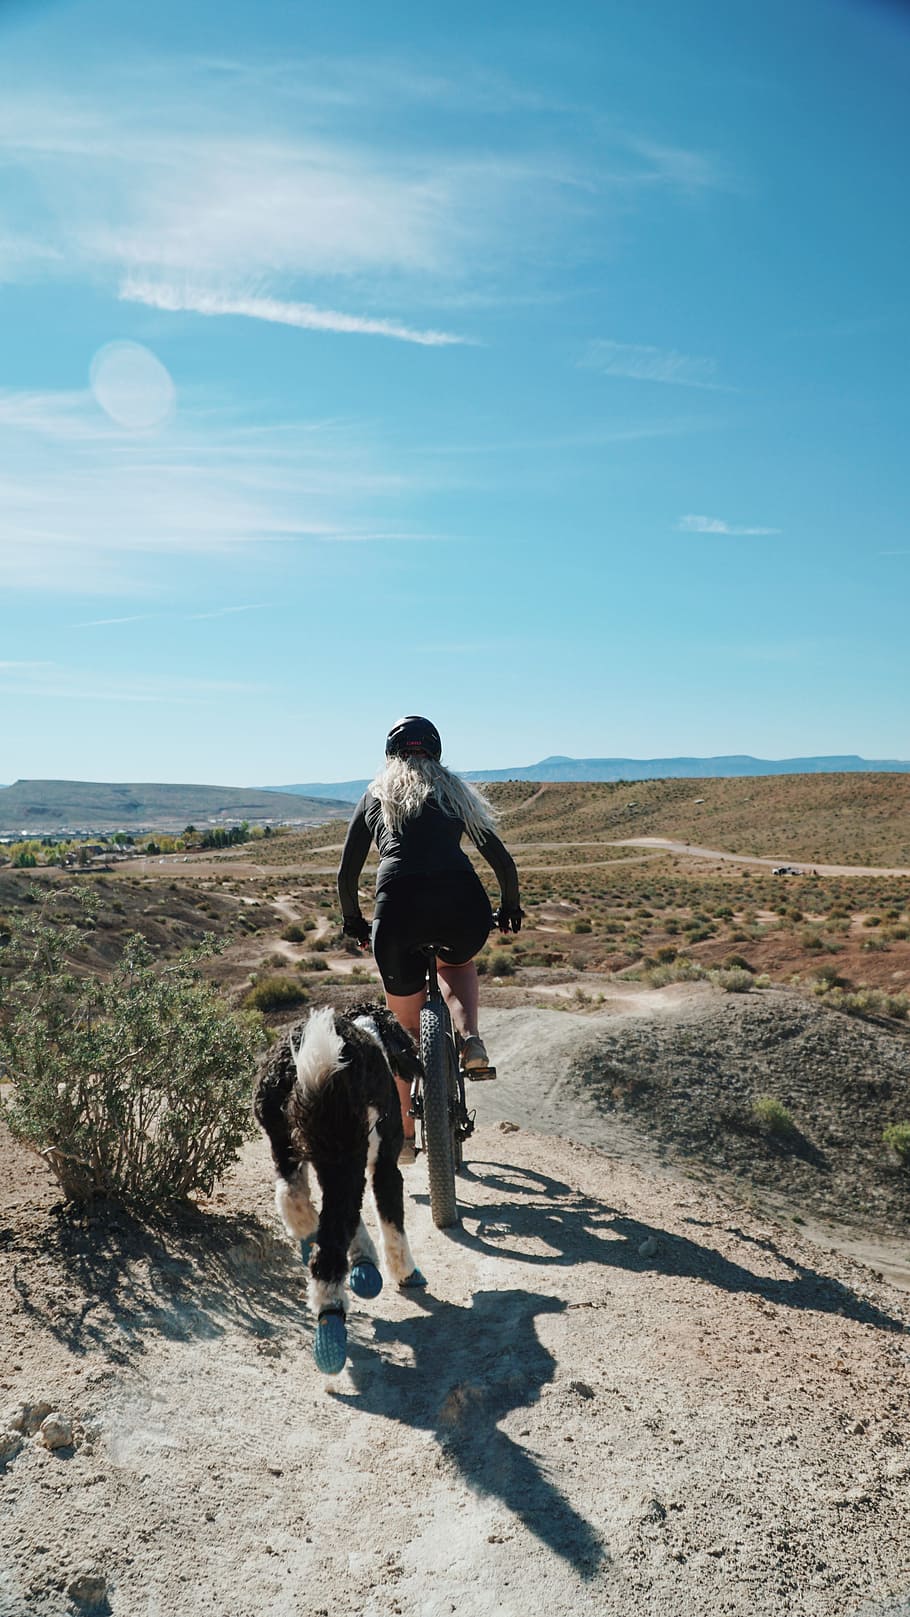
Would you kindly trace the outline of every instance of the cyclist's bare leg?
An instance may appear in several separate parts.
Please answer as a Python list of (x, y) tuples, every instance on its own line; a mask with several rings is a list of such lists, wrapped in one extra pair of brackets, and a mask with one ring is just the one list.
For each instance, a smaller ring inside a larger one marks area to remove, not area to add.
[(479, 982), (475, 963), (473, 959), (461, 964), (452, 965), (437, 959), (438, 978), (455, 1028), (463, 1038), (478, 1034), (479, 994)]
[[(426, 997), (425, 990), (422, 989), (413, 995), (396, 995), (386, 992), (386, 999), (388, 1007), (396, 1017), (400, 1024), (412, 1037), (419, 1046), (419, 1032), (420, 1012)], [(415, 1119), (408, 1115), (411, 1101), (411, 1086), (409, 1081), (401, 1079), (396, 1074), (395, 1081), (401, 1107), (402, 1119), (406, 1138), (413, 1140), (415, 1132)]]

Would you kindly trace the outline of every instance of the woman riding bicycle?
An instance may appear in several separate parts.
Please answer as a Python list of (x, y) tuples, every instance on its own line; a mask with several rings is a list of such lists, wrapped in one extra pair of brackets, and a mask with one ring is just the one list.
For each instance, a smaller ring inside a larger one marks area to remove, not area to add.
[[(493, 811), (477, 791), (441, 764), (441, 739), (435, 726), (425, 718), (411, 715), (395, 724), (386, 739), (386, 764), (358, 803), (349, 826), (337, 879), (344, 933), (373, 948), (389, 1006), (403, 1027), (417, 1040), (426, 974), (425, 945), (436, 943), (438, 976), (461, 1046), (461, 1061), (466, 1072), (487, 1070), (488, 1056), (478, 1030), (478, 979), (474, 958), (496, 923), (502, 932), (519, 932), (522, 914), (516, 865), (493, 829)], [(501, 902), (495, 916), (483, 887), (460, 843), (465, 831), (492, 868), (499, 882)], [(358, 882), (372, 840), (380, 853), (372, 929), (360, 911)], [(408, 1115), (410, 1086), (397, 1079), (407, 1140), (413, 1140), (414, 1119)]]

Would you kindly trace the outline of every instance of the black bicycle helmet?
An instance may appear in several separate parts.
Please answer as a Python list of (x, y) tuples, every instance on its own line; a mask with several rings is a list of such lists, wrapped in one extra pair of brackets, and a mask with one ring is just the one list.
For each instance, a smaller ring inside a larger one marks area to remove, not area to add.
[(422, 753), (437, 761), (441, 758), (442, 747), (440, 735), (435, 726), (426, 718), (410, 714), (398, 721), (391, 729), (386, 739), (385, 752), (386, 757), (404, 757)]

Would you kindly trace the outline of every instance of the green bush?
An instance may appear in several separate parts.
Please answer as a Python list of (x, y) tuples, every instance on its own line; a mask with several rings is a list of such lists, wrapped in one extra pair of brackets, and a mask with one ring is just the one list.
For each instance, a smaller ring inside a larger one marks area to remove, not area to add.
[(245, 996), (243, 1002), (244, 1009), (267, 1011), (278, 1011), (297, 1007), (307, 999), (307, 991), (300, 983), (292, 979), (275, 976), (268, 976), (259, 979), (253, 984)]
[(861, 1017), (873, 1017), (880, 1016), (903, 1020), (907, 1018), (910, 1007), (910, 997), (905, 993), (890, 994), (883, 990), (860, 986), (857, 990), (848, 992), (837, 986), (829, 987), (828, 984), (817, 979), (813, 986), (813, 991), (822, 998), (824, 1004), (830, 1008)]
[(905, 1165), (910, 1165), (910, 1122), (901, 1122), (887, 1125), (883, 1132), (883, 1141), (895, 1151)]
[(796, 1135), (799, 1131), (786, 1107), (774, 1097), (767, 1095), (761, 1095), (754, 1100), (752, 1106), (752, 1116), (755, 1122), (769, 1133), (781, 1138), (787, 1138)]
[(592, 925), (590, 921), (584, 918), (577, 918), (572, 925), (572, 932), (575, 934), (590, 934), (592, 931)]
[(495, 951), (490, 954), (486, 963), (486, 969), (491, 976), (513, 975), (515, 971), (515, 965), (511, 957), (503, 951)]
[(232, 1013), (217, 991), (200, 977), (195, 956), (184, 955), (162, 967), (141, 938), (130, 936), (122, 960), (107, 980), (73, 971), (81, 939), (78, 927), (52, 923), (46, 907), (33, 918), (17, 920), (3, 959), (15, 973), (0, 983), (0, 1061), (14, 1088), (3, 1112), (14, 1136), (41, 1151), (69, 1199), (84, 1201), (100, 1193), (148, 1210), (198, 1191), (209, 1193), (251, 1132), (249, 1097), (255, 1055), (262, 1038), (253, 1020)]
[(647, 968), (643, 974), (645, 980), (653, 987), (662, 987), (675, 982), (702, 980), (707, 974), (704, 967), (686, 957), (680, 957), (674, 960)]
[(297, 944), (304, 942), (306, 935), (306, 929), (301, 925), (297, 923), (291, 923), (282, 931), (281, 936), (284, 941)]
[(754, 975), (748, 970), (736, 967), (726, 969), (718, 969), (709, 973), (711, 981), (728, 993), (750, 993), (755, 985)]

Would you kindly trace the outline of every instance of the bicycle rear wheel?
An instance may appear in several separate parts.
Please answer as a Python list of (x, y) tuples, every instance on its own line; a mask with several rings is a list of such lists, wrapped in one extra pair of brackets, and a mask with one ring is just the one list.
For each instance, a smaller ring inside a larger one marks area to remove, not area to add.
[(432, 1219), (437, 1228), (446, 1228), (458, 1223), (455, 1189), (454, 1130), (454, 1114), (451, 1093), (452, 1081), (450, 1047), (444, 1004), (440, 995), (430, 995), (420, 1012), (420, 1054), (424, 1069), (423, 1088), (423, 1130), (427, 1161)]

